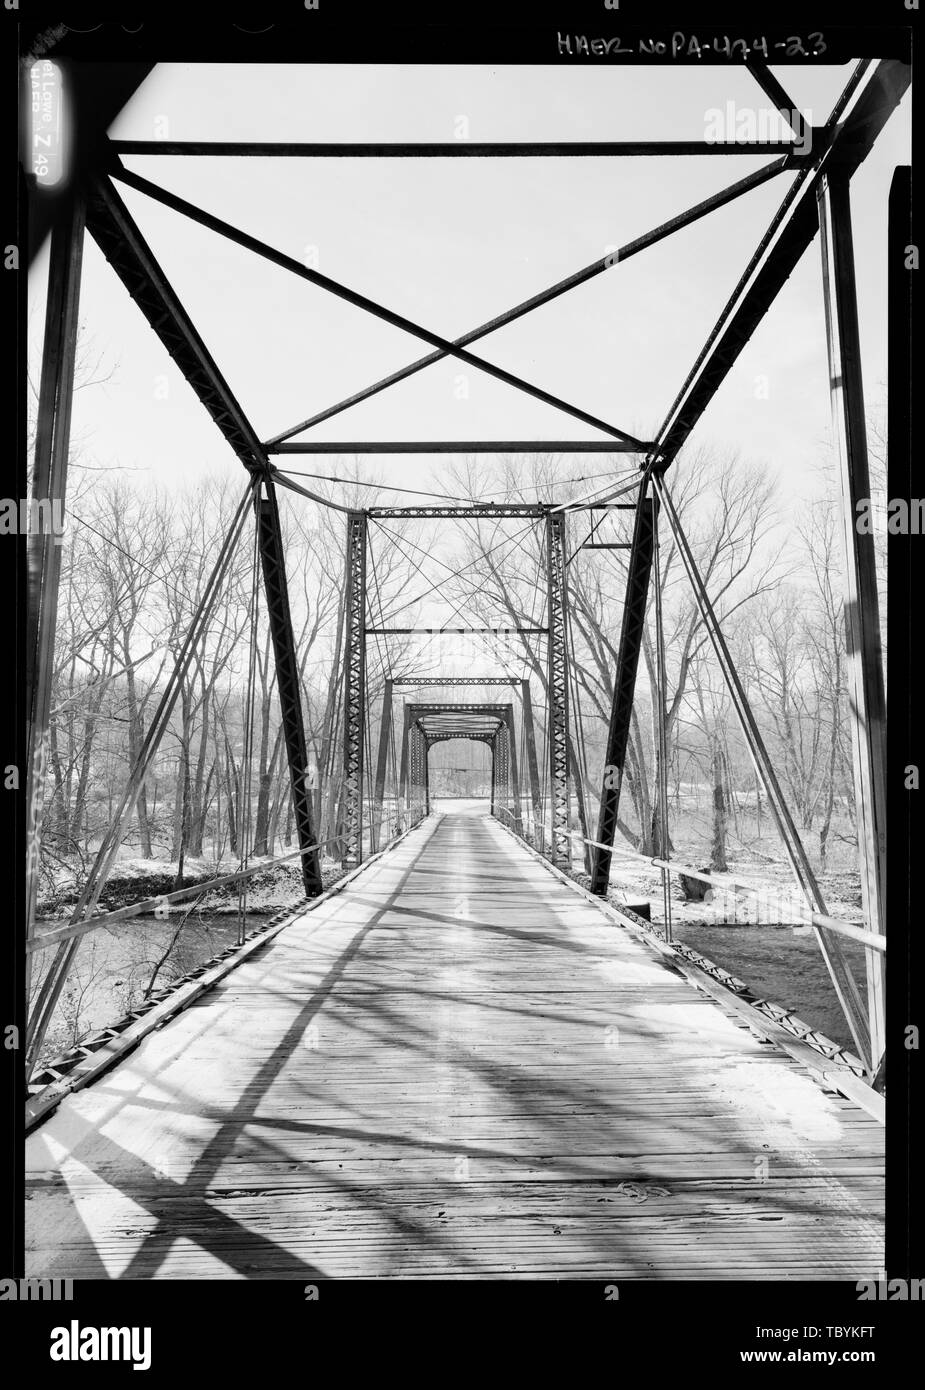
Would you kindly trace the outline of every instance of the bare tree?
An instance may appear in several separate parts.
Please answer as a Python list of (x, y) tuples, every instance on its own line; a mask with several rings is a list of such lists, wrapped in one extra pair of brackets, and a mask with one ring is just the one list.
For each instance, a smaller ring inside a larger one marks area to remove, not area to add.
[[(704, 449), (681, 454), (671, 479), (672, 495), (712, 599), (725, 622), (759, 596), (774, 591), (781, 582), (785, 562), (769, 543), (778, 518), (773, 482), (758, 470), (745, 467), (734, 455), (722, 459)], [(626, 551), (583, 551), (580, 546), (587, 533), (617, 536), (612, 523), (580, 511), (573, 518), (567, 581), (575, 644), (574, 672), (587, 722), (586, 741), (590, 794), (600, 786), (617, 659), (627, 570)], [(642, 670), (647, 674), (648, 692), (640, 689), (631, 714), (625, 784), (630, 796), (634, 824), (630, 824), (625, 806), (617, 825), (633, 847), (648, 855), (668, 852), (660, 842), (658, 796), (658, 746), (653, 695), (657, 683), (652, 592), (642, 642)], [(496, 549), (493, 533), (480, 525), (469, 548), (486, 579), (469, 602), (486, 618), (500, 609), (516, 624), (531, 626), (536, 614), (536, 582), (543, 574), (542, 538), (537, 527), (529, 542), (512, 554)], [(672, 539), (663, 545), (662, 576), (667, 658), (667, 723), (669, 742), (684, 705), (696, 660), (709, 638)], [(561, 501), (584, 495), (586, 487), (560, 481), (563, 466), (557, 459), (537, 457), (526, 489), (517, 478), (512, 460), (501, 461), (500, 479), (470, 460), (453, 474), (456, 484), (478, 497), (498, 482), (508, 480), (511, 500), (535, 499), (537, 489)], [(545, 693), (547, 677), (542, 653), (524, 640), (524, 659)]]

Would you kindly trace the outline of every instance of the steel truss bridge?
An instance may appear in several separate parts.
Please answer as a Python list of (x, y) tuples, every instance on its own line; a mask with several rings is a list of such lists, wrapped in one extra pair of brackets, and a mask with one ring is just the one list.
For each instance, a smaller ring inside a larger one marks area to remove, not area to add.
[[(852, 527), (856, 501), (869, 493), (849, 196), (850, 181), (909, 85), (904, 63), (860, 61), (826, 122), (759, 170), (452, 342), (126, 169), (123, 154), (340, 156), (356, 148), (95, 140), (53, 224), (33, 495), (65, 501), (83, 239), (91, 236), (245, 469), (246, 488), (70, 922), (40, 936), (35, 928), (37, 850), (30, 865), (28, 958), (55, 947), (28, 1023), (30, 1242), (32, 1268), (43, 1275), (572, 1274), (650, 1277), (872, 1277), (883, 1263), (880, 1211), (884, 1069), (884, 694), (872, 539)], [(837, 468), (846, 525), (845, 588), (864, 926), (831, 918), (671, 496), (671, 464), (819, 231)], [(100, 913), (98, 903), (225, 572), (253, 517), (273, 653), (305, 901), (54, 1064), (37, 1066), (42, 1042), (82, 941), (151, 904)], [(653, 596), (659, 658), (659, 739), (665, 738), (659, 531), (677, 547), (856, 1048), (840, 1049), (670, 937), (669, 874), (699, 870), (662, 860), (667, 926), (661, 934), (608, 889), (641, 640)], [(478, 355), (478, 341), (762, 185), (790, 175), (781, 203), (654, 439), (641, 440)], [(334, 884), (323, 883), (277, 489), (330, 505), (273, 462), (293, 453), (464, 452), (627, 452), (638, 459), (638, 476), (587, 501), (344, 508), (345, 574), (339, 672), (343, 792), (336, 844), (344, 872)], [(119, 194), (127, 187), (422, 341), (425, 354), (350, 397), (261, 441)], [(378, 626), (371, 616), (369, 526), (402, 519), (521, 518), (544, 531), (546, 612), (538, 626), (510, 629), (546, 649), (546, 708), (533, 710), (529, 682), (512, 675), (389, 673), (376, 740), (368, 726), (367, 640), (416, 630)], [(313, 427), (449, 356), (594, 428), (604, 439), (314, 443)], [(576, 513), (611, 507), (632, 510), (626, 585), (597, 825), (591, 828), (570, 730), (575, 717), (568, 604), (569, 523)], [(40, 829), (43, 754), (48, 732), (60, 548), (44, 535), (31, 537), (28, 678), (30, 701), (29, 825)], [(429, 790), (429, 749), (455, 738), (487, 744), (491, 760), (491, 816), (433, 811)], [(796, 108), (766, 66), (748, 63), (757, 85), (781, 112)], [(517, 147), (455, 145), (440, 154), (517, 157)], [(864, 946), (867, 977), (857, 981), (844, 951), (847, 938)], [(578, 154), (679, 153), (592, 143)], [(529, 145), (522, 153), (560, 155), (564, 148)]]

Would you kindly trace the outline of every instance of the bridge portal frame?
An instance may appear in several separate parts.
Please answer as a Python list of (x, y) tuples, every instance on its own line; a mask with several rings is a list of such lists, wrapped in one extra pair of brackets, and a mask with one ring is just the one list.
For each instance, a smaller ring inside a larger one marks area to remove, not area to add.
[[(384, 686), (377, 757), (377, 767), (371, 827), (376, 835), (372, 846), (377, 847), (383, 808), (388, 750), (394, 716), (392, 706), (396, 688), (462, 688), (519, 687), (524, 735), (523, 754), (526, 764), (535, 833), (542, 846), (543, 809), (541, 799), (535, 725), (529, 679), (516, 676), (409, 676), (387, 676)], [(428, 747), (447, 738), (468, 738), (489, 743), (494, 758), (494, 736), (470, 735), (468, 731), (448, 734), (428, 733)], [(399, 790), (405, 786), (409, 716), (405, 720), (402, 733), (401, 772), (399, 776)], [(500, 706), (509, 711), (509, 728), (513, 740), (514, 716), (512, 707)], [(515, 744), (516, 784), (521, 784)], [(462, 706), (447, 706), (434, 702), (432, 709), (437, 710)], [(520, 808), (520, 800), (515, 798), (515, 808)], [(522, 833), (522, 811), (520, 823)]]
[[(570, 802), (573, 767), (569, 735), (569, 658), (567, 584), (567, 516), (570, 511), (586, 509), (587, 503), (564, 504), (475, 502), (449, 505), (369, 507), (363, 513), (367, 519), (534, 519), (544, 524), (547, 603), (547, 625), (512, 628), (405, 628), (364, 626), (362, 637), (413, 633), (496, 632), (546, 635), (547, 641), (546, 725), (550, 806), (549, 855), (558, 868), (571, 868)], [(378, 844), (384, 799), (387, 744), (392, 725), (391, 701), (396, 685), (428, 685), (428, 677), (410, 676), (403, 681), (391, 674), (387, 679), (381, 720), (371, 821), (371, 846)], [(545, 833), (532, 702), (528, 681), (514, 677), (488, 677), (487, 684), (521, 684), (533, 819), (542, 844)], [(353, 766), (360, 762), (364, 730), (354, 722), (348, 730), (345, 704), (344, 763)], [(362, 803), (355, 809), (350, 828), (351, 859), (344, 858), (345, 867), (361, 861), (352, 855), (362, 856)], [(402, 762), (398, 786), (406, 788), (410, 726), (406, 723), (402, 732)], [(485, 684), (478, 677), (458, 678), (436, 677), (437, 686)], [(351, 552), (354, 513), (348, 512), (348, 558)], [(605, 509), (612, 505), (609, 497), (595, 500), (594, 505)], [(518, 805), (517, 824), (522, 828), (522, 808)], [(345, 661), (351, 649), (351, 641), (345, 641)], [(579, 797), (583, 795), (578, 778)]]
[[(517, 751), (513, 702), (493, 704), (465, 702), (426, 702), (405, 705), (401, 761), (402, 771), (401, 786), (406, 808), (413, 816), (419, 811), (430, 814), (428, 749), (438, 742), (456, 739), (484, 742), (490, 746), (492, 761), (491, 786), (491, 812), (497, 816), (501, 807), (518, 834), (523, 835), (522, 792)], [(512, 677), (511, 684), (521, 683)]]
[[(808, 152), (796, 140), (778, 145), (703, 146), (702, 142), (585, 143), (570, 150), (578, 154), (778, 153), (774, 162), (453, 342), (407, 320), (123, 167), (121, 153), (347, 156), (357, 147), (108, 140), (100, 117), (97, 128), (80, 132), (89, 155), (78, 177), (57, 200), (58, 226), (53, 229), (37, 439), (54, 442), (37, 454), (33, 500), (40, 503), (41, 478), (64, 498), (75, 351), (80, 254), (84, 229), (91, 235), (247, 471), (252, 493), (258, 480), (271, 497), (273, 482), (315, 497), (270, 464), (270, 454), (284, 452), (291, 437), (449, 355), (604, 432), (615, 451), (635, 450), (647, 456), (638, 498), (642, 510), (650, 485), (662, 507), (671, 507), (664, 475), (820, 228), (829, 365), (846, 553), (846, 600), (850, 613), (853, 757), (857, 789), (866, 803), (859, 835), (864, 906), (870, 930), (885, 935), (885, 797), (883, 680), (872, 545), (859, 544), (849, 506), (862, 492), (867, 463), (849, 199), (849, 183), (907, 89), (911, 75), (908, 63), (893, 59), (859, 62), (824, 126), (813, 129)], [(469, 352), (468, 345), (590, 279), (786, 170), (797, 175), (657, 434), (648, 444)], [(115, 188), (114, 179), (429, 344), (431, 353), (363, 391), (261, 443)], [(42, 789), (38, 752), (44, 740), (52, 664), (37, 635), (52, 630), (57, 590), (53, 546), (29, 549), (28, 649), (32, 666), (23, 844), (34, 845), (40, 830)], [(565, 864), (568, 854), (568, 691), (562, 665), (566, 624), (564, 584), (549, 612), (550, 774), (553, 799), (552, 858)], [(873, 1077), (883, 1076), (883, 979), (879, 953), (869, 951), (866, 1012), (832, 968), (842, 948), (834, 935), (823, 952), (863, 1059)], [(364, 632), (349, 651), (350, 739), (344, 751), (350, 854), (362, 857), (363, 736), (355, 715), (365, 693)], [(568, 145), (471, 145), (467, 142), (438, 146), (362, 146), (364, 155), (555, 156), (570, 152)], [(300, 701), (297, 687), (281, 697), (294, 796), (298, 784)], [(784, 805), (776, 807), (798, 880), (817, 907), (822, 897), (805, 870), (805, 854)], [(744, 64), (777, 109), (787, 109), (787, 95), (764, 63), (751, 55)], [(32, 1031), (33, 1056), (70, 962), (55, 967)], [(91, 871), (91, 887), (76, 911), (89, 916), (112, 862), (102, 856)], [(566, 571), (558, 527), (546, 524), (550, 572)], [(284, 652), (293, 634), (278, 590), (275, 648)], [(27, 941), (34, 941), (35, 873), (27, 855)], [(271, 506), (262, 521), (269, 554), (277, 541), (278, 509)], [(612, 843), (606, 826), (595, 864), (601, 883)], [(300, 841), (312, 830), (308, 799), (297, 814)], [(141, 764), (130, 775), (126, 804), (137, 794), (144, 773)], [(351, 451), (385, 452), (387, 440), (351, 447)], [(706, 614), (710, 599), (698, 590), (695, 566), (687, 572)], [(464, 514), (432, 509), (402, 509), (420, 516)], [(537, 449), (536, 441), (509, 441), (505, 448)], [(367, 511), (366, 515), (395, 516), (402, 508)], [(718, 654), (723, 648), (722, 633), (709, 628)], [(747, 702), (739, 703), (744, 727), (751, 724)], [(768, 763), (763, 774), (772, 789), (776, 781)], [(437, 443), (441, 451), (459, 451), (460, 444)], [(359, 634), (354, 601), (350, 631)], [(498, 516), (500, 509), (486, 508), (476, 514)], [(524, 507), (516, 515), (544, 514)]]

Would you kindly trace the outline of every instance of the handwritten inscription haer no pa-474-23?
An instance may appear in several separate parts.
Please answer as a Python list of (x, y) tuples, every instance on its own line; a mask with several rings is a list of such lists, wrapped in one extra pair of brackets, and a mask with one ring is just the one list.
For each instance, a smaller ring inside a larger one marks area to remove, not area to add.
[(617, 56), (662, 56), (674, 59), (717, 56), (735, 59), (756, 55), (768, 60), (778, 57), (797, 58), (802, 56), (817, 57), (825, 53), (827, 48), (822, 31), (814, 31), (805, 36), (789, 35), (780, 40), (770, 41), (765, 35), (749, 38), (721, 35), (705, 38), (675, 30), (669, 37), (662, 39), (652, 37), (626, 40), (616, 36), (608, 38), (557, 33), (558, 52), (563, 55), (608, 57)]

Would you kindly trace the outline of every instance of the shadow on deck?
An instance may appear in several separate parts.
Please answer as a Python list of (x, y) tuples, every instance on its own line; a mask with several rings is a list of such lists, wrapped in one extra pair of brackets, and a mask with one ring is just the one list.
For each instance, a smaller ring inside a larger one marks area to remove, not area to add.
[(27, 1273), (34, 1277), (536, 1277), (790, 1279), (875, 1278), (882, 1270), (883, 1131), (851, 1101), (824, 1090), (798, 1062), (758, 1036), (540, 865), (485, 815), (458, 811), (427, 821), (344, 891), (301, 918), (92, 1086), (68, 1098), (27, 1141)]

